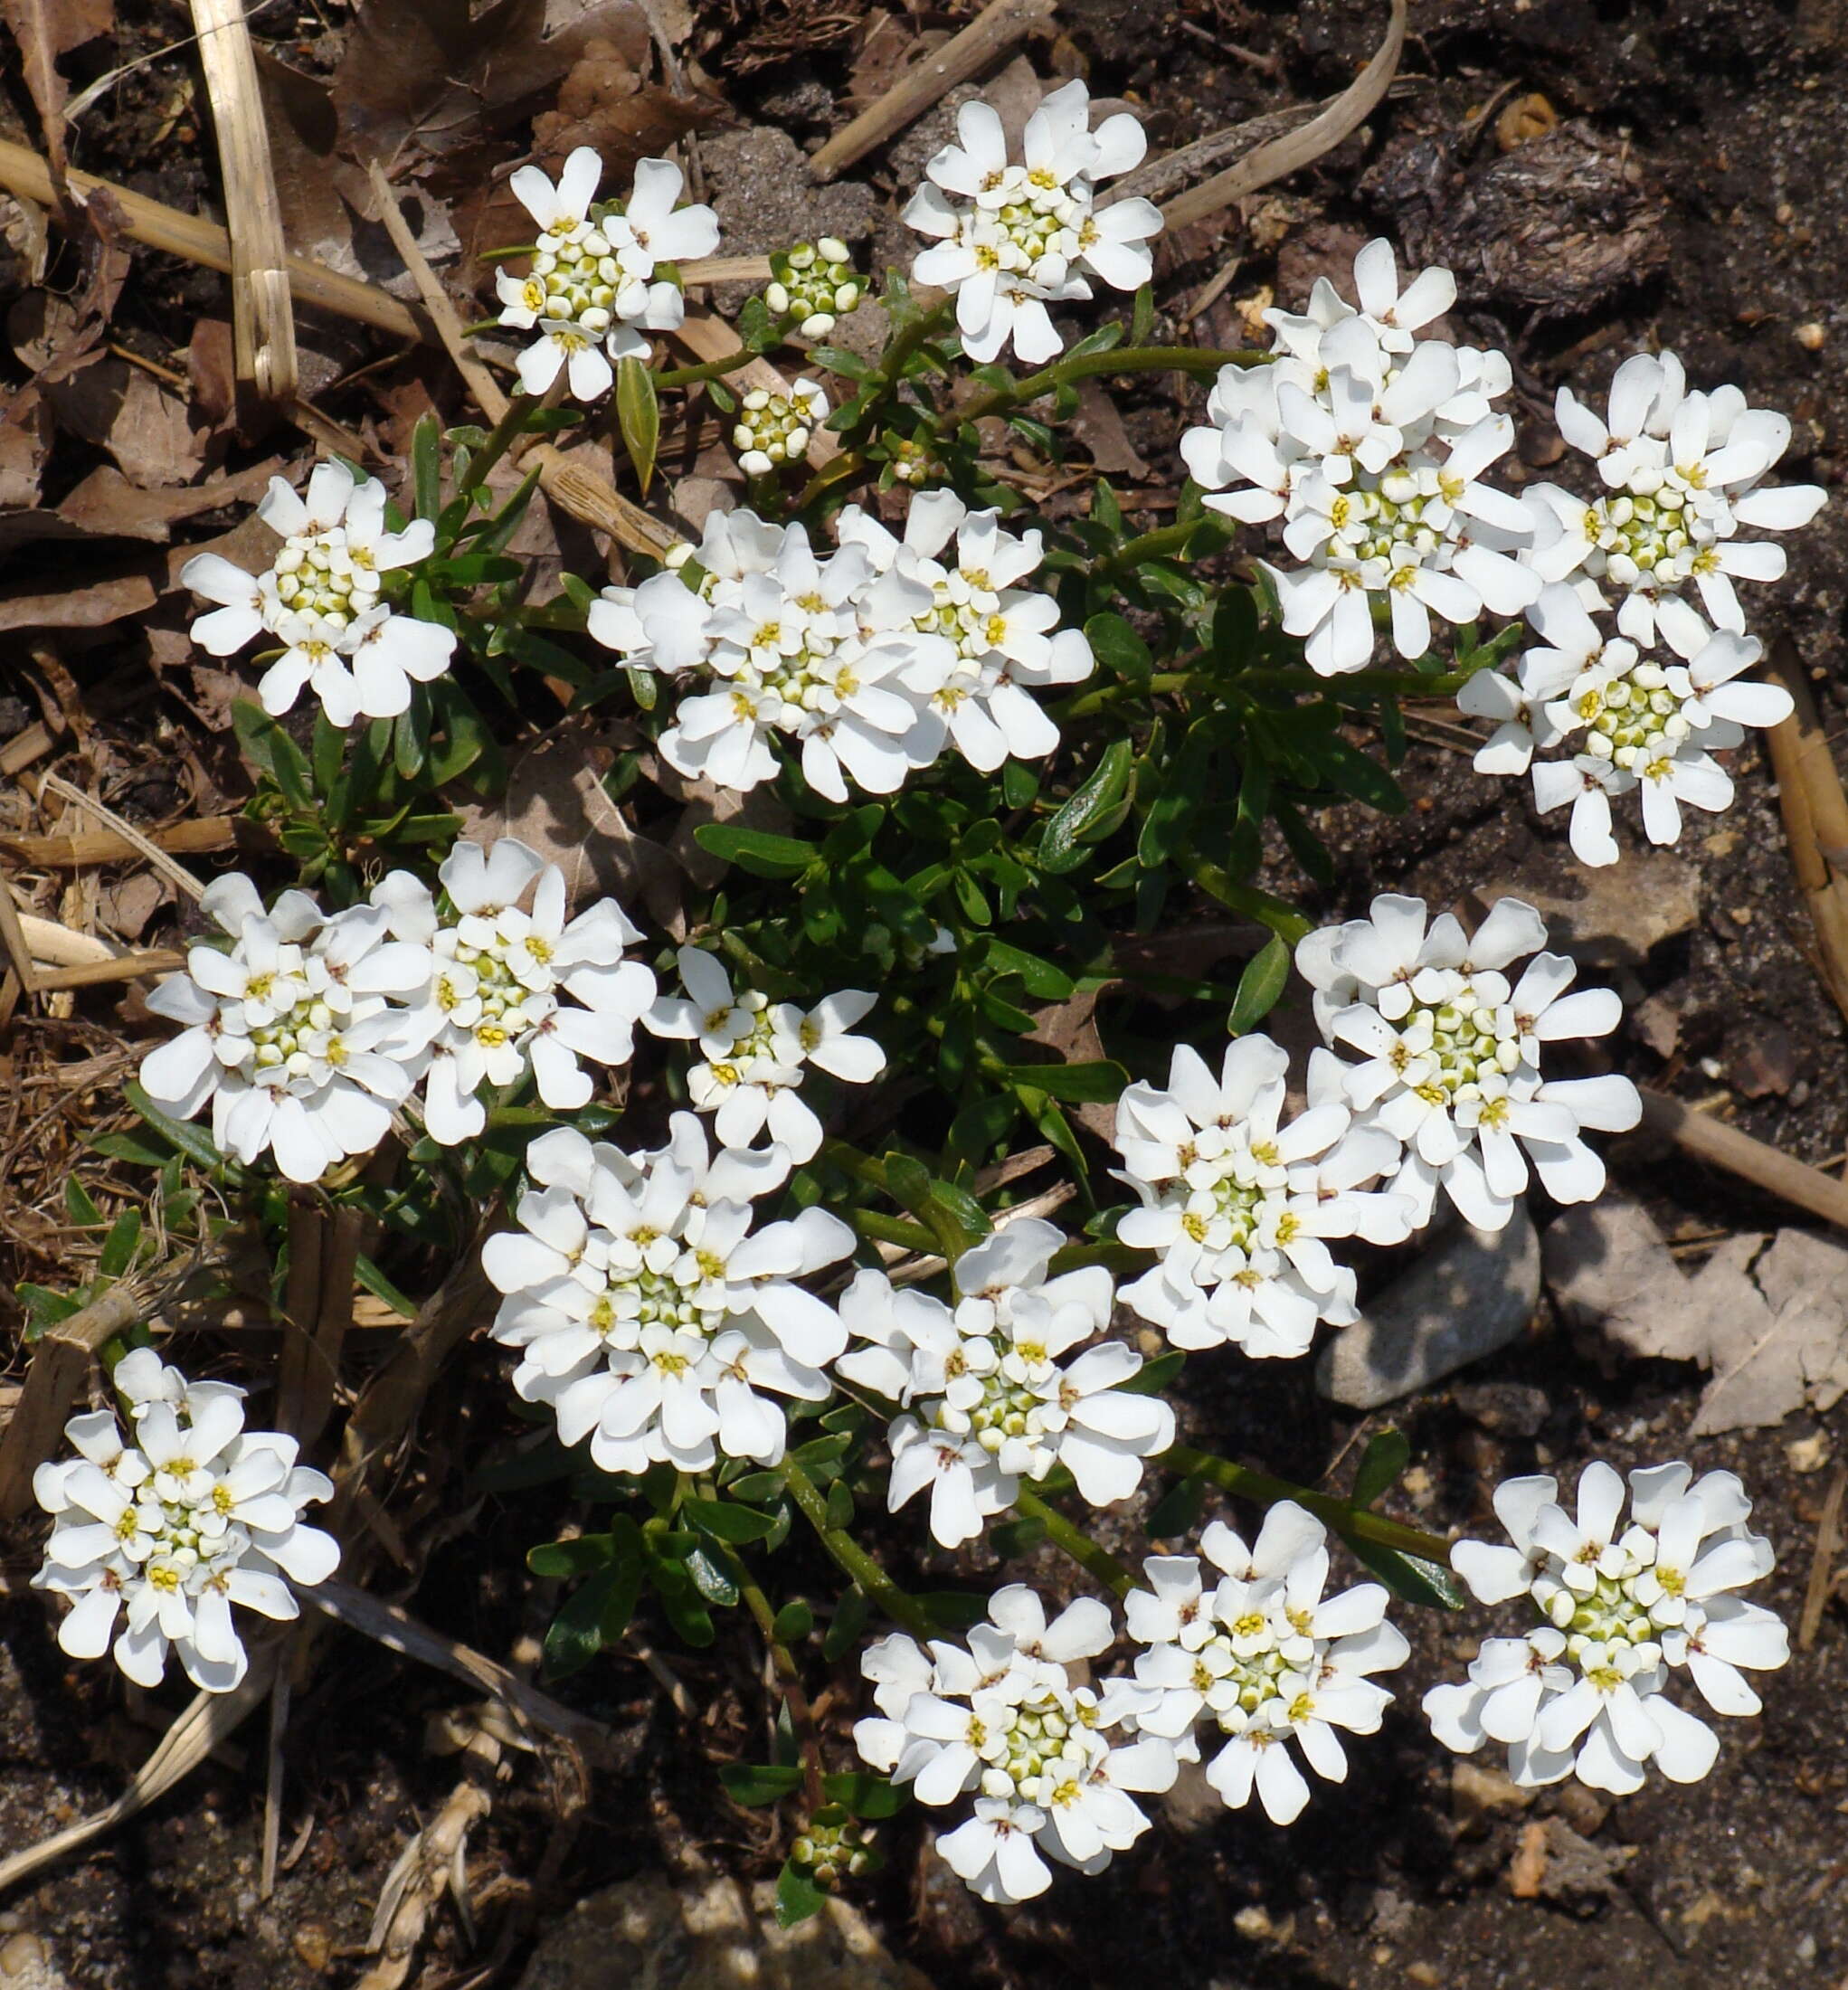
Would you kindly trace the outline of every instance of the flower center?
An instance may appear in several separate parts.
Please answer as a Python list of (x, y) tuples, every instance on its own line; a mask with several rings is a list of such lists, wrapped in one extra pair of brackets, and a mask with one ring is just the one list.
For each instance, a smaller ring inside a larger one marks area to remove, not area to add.
[(336, 630), (344, 630), (376, 605), (380, 584), (368, 551), (349, 548), (345, 527), (336, 526), (322, 531), (288, 536), (270, 566), (278, 598), (285, 610), (315, 617)]
[(1621, 490), (1595, 500), (1586, 519), (1586, 534), (1594, 543), (1585, 569), (1596, 577), (1606, 575), (1618, 585), (1660, 591), (1678, 590), (1693, 571), (1696, 550), (1692, 542), (1683, 493), (1668, 483), (1650, 496)]

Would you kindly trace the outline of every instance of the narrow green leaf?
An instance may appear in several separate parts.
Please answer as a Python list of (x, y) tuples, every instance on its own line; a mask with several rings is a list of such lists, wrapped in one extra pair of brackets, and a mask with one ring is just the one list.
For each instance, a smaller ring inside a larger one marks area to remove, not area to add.
[(794, 839), (735, 825), (703, 823), (695, 831), (696, 839), (706, 851), (760, 877), (785, 879), (803, 874), (819, 859), (814, 847)]
[(1114, 1386), (1127, 1392), (1149, 1395), (1159, 1394), (1169, 1386), (1184, 1367), (1186, 1356), (1182, 1350), (1170, 1350), (1150, 1360), (1129, 1379)]
[(205, 1132), (189, 1123), (174, 1119), (154, 1103), (137, 1080), (127, 1080), (123, 1085), (123, 1096), (134, 1111), (166, 1140), (203, 1167), (215, 1171), (226, 1166), (225, 1160)]
[(801, 1767), (769, 1764), (730, 1763), (720, 1766), (717, 1774), (722, 1786), (734, 1802), (746, 1807), (770, 1806), (801, 1787), (804, 1775)]
[(894, 1785), (887, 1778), (863, 1771), (832, 1774), (823, 1778), (823, 1790), (829, 1802), (839, 1805), (857, 1818), (872, 1821), (894, 1816), (913, 1799), (909, 1785)]
[(644, 360), (631, 356), (617, 361), (615, 399), (621, 432), (644, 498), (649, 488), (658, 455), (660, 419), (654, 374)]
[(361, 1252), (355, 1259), (355, 1278), (361, 1287), (408, 1319), (414, 1319), (419, 1310), (417, 1303), (389, 1280), (368, 1256)]
[(571, 1578), (589, 1575), (613, 1564), (611, 1536), (606, 1533), (591, 1533), (572, 1540), (538, 1543), (527, 1550), (526, 1566), (534, 1575), (545, 1578)]
[(441, 423), (434, 412), (427, 412), (414, 423), (411, 443), (414, 512), (417, 519), (434, 521), (441, 507)]
[(772, 1625), (772, 1635), (777, 1641), (785, 1644), (791, 1644), (808, 1637), (813, 1630), (814, 1619), (811, 1608), (805, 1601), (795, 1599), (785, 1605), (776, 1614)]
[(773, 1530), (775, 1523), (771, 1515), (728, 1502), (689, 1497), (683, 1501), (680, 1512), (694, 1525), (723, 1543), (740, 1544), (764, 1540)]
[(64, 1189), (64, 1201), (67, 1213), (73, 1223), (85, 1227), (100, 1227), (106, 1220), (95, 1203), (76, 1176), (72, 1175), (66, 1178)]
[(1071, 870), (1084, 860), (1083, 837), (1124, 800), (1133, 757), (1133, 747), (1126, 738), (1113, 742), (1088, 777), (1046, 824), (1039, 846), (1039, 865), (1043, 870), (1056, 874)]
[(1005, 1067), (1005, 1076), (1009, 1083), (1036, 1089), (1066, 1103), (1114, 1103), (1129, 1082), (1123, 1066), (1109, 1059), (1078, 1064), (1047, 1064), (1011, 1065)]
[(1203, 1478), (1193, 1476), (1181, 1479), (1170, 1488), (1151, 1511), (1145, 1528), (1151, 1540), (1170, 1540), (1186, 1536), (1194, 1529), (1203, 1510), (1207, 1486)]
[(1272, 1010), (1286, 986), (1291, 964), (1291, 952), (1279, 935), (1274, 932), (1264, 946), (1242, 971), (1227, 1023), (1228, 1032), (1236, 1037), (1248, 1032)]
[(139, 1208), (131, 1208), (123, 1211), (111, 1227), (100, 1256), (99, 1271), (104, 1278), (118, 1279), (126, 1275), (132, 1266), (142, 1235), (142, 1218)]
[(776, 1918), (779, 1926), (785, 1928), (796, 1926), (820, 1913), (826, 1904), (827, 1896), (809, 1875), (791, 1862), (786, 1862), (778, 1877), (776, 1891)]
[(1153, 659), (1148, 646), (1123, 616), (1107, 611), (1091, 616), (1085, 623), (1085, 635), (1097, 661), (1127, 682), (1145, 684), (1153, 669)]
[(856, 1584), (844, 1594), (836, 1606), (833, 1617), (823, 1638), (822, 1656), (829, 1663), (836, 1662), (847, 1653), (857, 1648), (874, 1615), (871, 1601)]
[(1406, 1436), (1396, 1428), (1386, 1428), (1370, 1439), (1357, 1469), (1350, 1502), (1358, 1509), (1370, 1508), (1401, 1476), (1411, 1458), (1411, 1446)]
[(1468, 1606), (1464, 1593), (1451, 1572), (1438, 1564), (1388, 1549), (1377, 1543), (1347, 1536), (1347, 1545), (1360, 1561), (1401, 1599), (1423, 1606), (1458, 1613)]

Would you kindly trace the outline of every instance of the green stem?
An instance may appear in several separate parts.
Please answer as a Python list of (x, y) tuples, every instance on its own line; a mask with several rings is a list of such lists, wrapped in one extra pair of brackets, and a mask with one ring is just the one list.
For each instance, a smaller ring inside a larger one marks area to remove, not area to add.
[(922, 1255), (941, 1255), (937, 1238), (922, 1226), (886, 1216), (879, 1212), (861, 1209), (848, 1211), (848, 1219), (859, 1235), (871, 1241), (888, 1243)]
[(1116, 1241), (1109, 1241), (1085, 1245), (1068, 1245), (1055, 1254), (1048, 1265), (1048, 1275), (1057, 1275), (1084, 1266), (1102, 1265), (1115, 1272), (1127, 1273), (1146, 1270), (1151, 1262), (1151, 1254)]
[(928, 1640), (935, 1629), (926, 1611), (889, 1576), (884, 1568), (845, 1530), (831, 1524), (828, 1518), (826, 1498), (793, 1456), (786, 1456), (780, 1469), (788, 1490), (830, 1558), (893, 1620), (915, 1637)]
[(706, 362), (678, 368), (663, 369), (656, 374), (656, 388), (680, 388), (719, 378), (740, 370), (759, 357), (761, 354), (750, 348), (742, 348), (736, 352)]
[(515, 393), (505, 413), (491, 430), (481, 449), (470, 460), (456, 488), (456, 495), (463, 495), (481, 486), (491, 469), (524, 431), (532, 413), (558, 406), (568, 386), (567, 373), (562, 368), (544, 395), (535, 402), (522, 390)]
[(1349, 694), (1388, 694), (1435, 696), (1453, 696), (1478, 672), (1473, 668), (1427, 676), (1395, 670), (1363, 670), (1327, 678), (1312, 671), (1280, 668), (1241, 671), (1235, 683), (1240, 687), (1314, 690), (1346, 703)]
[(1130, 539), (1092, 569), (1095, 579), (1183, 551), (1203, 524), (1209, 524), (1218, 514), (1207, 514), (1183, 522), (1151, 530)]
[(1140, 704), (1150, 696), (1179, 693), (1195, 687), (1203, 681), (1195, 672), (1154, 673), (1144, 684), (1112, 683), (1048, 707), (1051, 715), (1059, 723), (1088, 717), (1127, 696)]
[(1292, 949), (1313, 929), (1313, 923), (1284, 901), (1254, 886), (1238, 884), (1219, 866), (1202, 861), (1192, 873), (1195, 884), (1234, 911), (1265, 924)]
[(1100, 1581), (1120, 1600), (1132, 1588), (1143, 1586), (1137, 1576), (1123, 1563), (1085, 1533), (1063, 1513), (1024, 1486), (1015, 1499), (1015, 1510), (1021, 1515), (1039, 1521), (1053, 1543)]
[(821, 1808), (825, 1801), (823, 1777), (825, 1769), (819, 1730), (793, 1654), (775, 1633), (775, 1615), (765, 1595), (739, 1558), (732, 1557), (740, 1593), (768, 1645), (780, 1692), (787, 1708), (803, 1768), (805, 1795), (810, 1811)]
[(1353, 1506), (1338, 1497), (1304, 1488), (1183, 1445), (1175, 1445), (1154, 1462), (1183, 1476), (1203, 1478), (1228, 1492), (1267, 1505), (1291, 1500), (1317, 1516), (1343, 1539), (1365, 1540), (1448, 1568), (1451, 1546), (1443, 1538)]
[(1108, 352), (1067, 355), (1037, 373), (988, 391), (946, 413), (955, 422), (973, 422), (998, 411), (1028, 403), (1064, 384), (1085, 378), (1142, 371), (1216, 372), (1227, 365), (1248, 366), (1269, 364), (1273, 355), (1267, 352), (1153, 346), (1146, 347), (1118, 347)]

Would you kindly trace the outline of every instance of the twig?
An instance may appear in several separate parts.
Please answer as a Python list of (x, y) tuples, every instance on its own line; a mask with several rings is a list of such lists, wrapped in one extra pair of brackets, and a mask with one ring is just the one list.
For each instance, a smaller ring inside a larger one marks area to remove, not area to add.
[(52, 750), (56, 736), (45, 723), (36, 722), (0, 748), (0, 775), (14, 776)]
[(263, 401), (287, 403), (297, 392), (298, 374), (289, 277), (281, 217), (251, 33), (242, 0), (190, 0), (204, 74), (216, 130), (231, 243), (235, 370)]
[(33, 1472), (57, 1447), (70, 1407), (88, 1377), (98, 1349), (146, 1317), (149, 1301), (145, 1289), (137, 1280), (124, 1280), (90, 1304), (51, 1326), (34, 1347), (20, 1398), (0, 1437), (0, 1521), (16, 1517), (29, 1503)]
[(1767, 1191), (1839, 1227), (1848, 1229), (1848, 1185), (1724, 1123), (1663, 1094), (1644, 1090), (1643, 1124), (1669, 1138), (1685, 1152), (1751, 1182)]
[(1844, 1494), (1848, 1492), (1848, 1464), (1838, 1465), (1823, 1505), (1799, 1624), (1797, 1644), (1801, 1652), (1812, 1649), (1819, 1633), (1822, 1616), (1834, 1587), (1836, 1556), (1842, 1544), (1841, 1521)]
[(1050, 22), (1055, 0), (992, 0), (979, 16), (935, 52), (914, 63), (886, 92), (829, 141), (808, 161), (810, 174), (818, 182), (829, 180), (905, 128), (961, 83), (976, 76)]
[[(109, 808), (56, 773), (48, 772), (37, 779), (36, 791), (39, 800), (48, 791), (89, 811), (116, 837), (142, 857), (175, 887), (197, 902), (203, 897), (206, 886), (169, 852)], [(35, 785), (28, 779), (28, 789)]]
[(1815, 934), (1822, 979), (1838, 1007), (1848, 1016), (1848, 880), (1839, 874), (1832, 858), (1848, 862), (1848, 805), (1798, 653), (1786, 637), (1773, 644), (1766, 675), (1790, 693), (1796, 706), (1792, 715), (1768, 730), (1766, 736), (1796, 880), (1807, 905)]
[(1400, 62), (1406, 37), (1407, 0), (1391, 0), (1391, 17), (1383, 43), (1351, 85), (1299, 129), (1255, 148), (1234, 166), (1167, 204), (1161, 212), (1170, 232), (1210, 217), (1243, 196), (1303, 168), (1342, 141), (1365, 120), (1384, 97)]
[(290, 1702), (290, 1665), (301, 1637), (299, 1626), (285, 1635), (271, 1699), (267, 1753), (264, 1817), (261, 1853), (259, 1899), (268, 1900), (274, 1891), (280, 1846), (281, 1804), (284, 1777), (283, 1744)]
[(105, 961), (38, 972), (34, 983), (34, 992), (63, 990), (170, 972), (186, 964), (185, 954), (170, 950), (153, 950), (118, 955)]
[[(240, 838), (240, 820), (227, 815), (191, 819), (143, 835), (137, 831), (137, 842), (113, 829), (68, 834), (14, 835), (0, 833), (0, 854), (24, 867), (74, 869), (116, 862), (144, 851), (144, 843), (167, 854), (204, 855), (236, 847)], [(246, 833), (253, 826), (242, 825)]]

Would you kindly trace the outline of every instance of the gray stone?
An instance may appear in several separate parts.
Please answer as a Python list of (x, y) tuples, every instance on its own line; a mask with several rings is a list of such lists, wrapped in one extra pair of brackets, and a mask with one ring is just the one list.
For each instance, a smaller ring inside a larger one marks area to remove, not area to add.
[(520, 1990), (933, 1990), (928, 1977), (889, 1954), (858, 1912), (839, 1900), (829, 1900), (820, 1913), (790, 1929), (774, 1922), (774, 1885), (766, 1881), (747, 1890), (728, 1877), (692, 1882), (678, 1890), (662, 1873), (649, 1873), (590, 1894), (539, 1940), (520, 1983)]
[(1435, 1237), (1430, 1249), (1406, 1273), (1379, 1294), (1359, 1322), (1340, 1332), (1323, 1351), (1317, 1367), (1317, 1387), (1325, 1397), (1350, 1407), (1369, 1410), (1416, 1391), (1517, 1340), (1532, 1318), (1541, 1285), (1539, 1237), (1523, 1205), (1518, 1205), (1503, 1230), (1490, 1233), (1460, 1224)]

